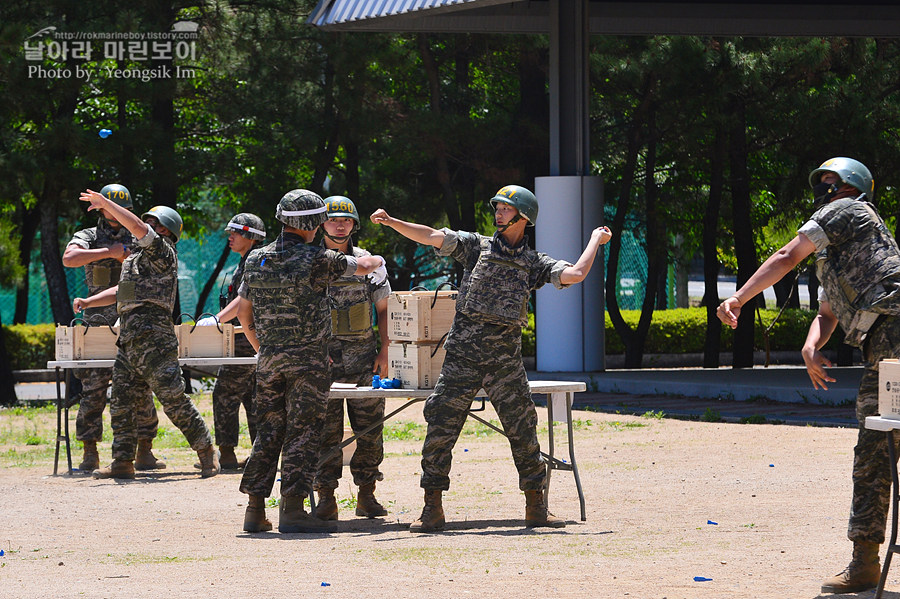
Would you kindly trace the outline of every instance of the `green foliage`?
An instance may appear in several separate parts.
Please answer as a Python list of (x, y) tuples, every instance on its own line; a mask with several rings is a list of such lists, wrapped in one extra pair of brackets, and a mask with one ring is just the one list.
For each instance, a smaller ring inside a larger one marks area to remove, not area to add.
[(528, 325), (522, 329), (522, 356), (534, 356), (536, 351), (535, 324), (535, 318), (534, 313), (528, 313)]
[(51, 324), (27, 325), (19, 325), (3, 326), (7, 351), (11, 360), (11, 369), (16, 370), (39, 369), (46, 368), (47, 362), (53, 360), (55, 356), (55, 326)]
[[(703, 353), (707, 321), (706, 308), (677, 309), (654, 311), (645, 347), (645, 353), (651, 354), (682, 353)], [(769, 350), (774, 351), (799, 351), (806, 338), (809, 326), (815, 316), (815, 312), (801, 309), (786, 309), (769, 332)], [(606, 354), (621, 354), (625, 352), (624, 344), (616, 332), (607, 313), (606, 320)], [(732, 351), (733, 330), (722, 323), (721, 351)], [(626, 310), (621, 312), (625, 321), (632, 329), (636, 328), (640, 315), (640, 310)], [(769, 327), (778, 314), (778, 310), (762, 310), (761, 315), (763, 326)], [(756, 349), (765, 349), (763, 329), (756, 321)], [(838, 329), (826, 347), (835, 349), (843, 337)]]

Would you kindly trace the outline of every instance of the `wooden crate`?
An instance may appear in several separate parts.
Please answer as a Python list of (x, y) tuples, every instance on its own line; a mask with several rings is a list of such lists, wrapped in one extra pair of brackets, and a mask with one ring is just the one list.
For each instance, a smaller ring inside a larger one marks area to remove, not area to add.
[(401, 379), (403, 388), (433, 389), (439, 376), (446, 352), (443, 347), (436, 344), (390, 343), (388, 350), (388, 361), (389, 377)]
[(388, 299), (388, 337), (391, 341), (415, 343), (429, 342), (438, 342), (449, 330), (454, 317), (458, 291), (454, 290), (437, 291), (437, 298), (434, 291), (415, 291), (393, 292)]
[(180, 358), (215, 357), (234, 357), (234, 325), (225, 323), (218, 326), (195, 326), (191, 324), (174, 325), (179, 347), (178, 354)]
[(880, 416), (892, 419), (900, 419), (900, 360), (896, 359), (887, 359), (879, 362), (879, 390), (878, 399)]
[(105, 325), (99, 325), (87, 327), (80, 325), (70, 327), (66, 326), (58, 326), (55, 332), (56, 360), (115, 359), (118, 350), (116, 343), (119, 331), (118, 327), (111, 328)]

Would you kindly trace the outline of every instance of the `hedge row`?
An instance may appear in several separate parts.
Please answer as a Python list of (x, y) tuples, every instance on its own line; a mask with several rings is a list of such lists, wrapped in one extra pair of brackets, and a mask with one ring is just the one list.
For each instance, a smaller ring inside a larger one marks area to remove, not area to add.
[[(645, 353), (656, 354), (703, 353), (706, 331), (706, 308), (679, 309), (655, 311), (645, 346)], [(6, 345), (15, 370), (45, 368), (48, 361), (53, 359), (55, 340), (54, 325), (50, 324), (4, 326)], [(769, 332), (769, 350), (774, 351), (798, 351), (802, 346), (815, 313), (810, 310), (784, 310), (784, 312)], [(606, 353), (612, 355), (624, 353), (624, 344), (606, 314)], [(528, 327), (523, 331), (523, 355), (534, 356), (535, 350), (534, 315), (530, 314)], [(733, 330), (722, 324), (721, 351), (732, 351)], [(640, 314), (639, 310), (622, 311), (622, 315), (629, 327), (636, 329)], [(768, 327), (779, 313), (775, 310), (763, 310), (761, 314), (763, 325)], [(762, 327), (756, 326), (756, 349), (765, 349)], [(842, 338), (839, 328), (827, 346), (835, 349)]]

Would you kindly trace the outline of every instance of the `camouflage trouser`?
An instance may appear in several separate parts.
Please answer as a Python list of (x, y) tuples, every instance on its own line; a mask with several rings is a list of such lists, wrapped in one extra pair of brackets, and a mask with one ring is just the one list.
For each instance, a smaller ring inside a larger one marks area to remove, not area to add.
[(307, 496), (313, 483), (319, 451), (319, 437), (323, 425), (330, 380), (326, 347), (323, 343), (306, 346), (261, 346), (258, 356), (255, 405), (257, 424), (257, 435), (240, 484), (240, 491), (249, 495), (270, 496), (277, 473), (279, 455), (282, 459), (281, 496)]
[(519, 489), (524, 490), (538, 490), (543, 488), (546, 476), (546, 468), (541, 456), (536, 430), (537, 415), (521, 360), (492, 358), (481, 361), (467, 358), (459, 354), (448, 353), (433, 393), (425, 402), (424, 413), (428, 428), (422, 452), (421, 488), (433, 490), (449, 490), (452, 451), (468, 415), (468, 411), (477, 392), (483, 386), (500, 420), (511, 447), (514, 461), (519, 474)]
[[(848, 530), (849, 540), (883, 543), (890, 500), (891, 474), (887, 438), (884, 432), (865, 429), (865, 417), (878, 414), (878, 360), (900, 357), (900, 318), (887, 318), (870, 337), (865, 352), (865, 370), (861, 381), (856, 403), (856, 413), (859, 424), (858, 440), (854, 450), (853, 477), (853, 495)], [(897, 447), (897, 437), (895, 432), (895, 450)]]
[(252, 443), (255, 439), (256, 433), (256, 422), (253, 406), (256, 366), (223, 366), (218, 369), (216, 382), (212, 393), (216, 444), (220, 446), (237, 447), (239, 436), (239, 408), (243, 405), (247, 419), (249, 436)]
[[(76, 438), (81, 441), (98, 441), (102, 440), (103, 426), (102, 414), (107, 404), (107, 390), (110, 384), (112, 373), (111, 367), (101, 369), (78, 369), (73, 371), (77, 377), (82, 383), (83, 389), (79, 397), (79, 407), (76, 419)], [(143, 401), (139, 402), (136, 408), (135, 419), (138, 439), (146, 439), (153, 440), (156, 436), (158, 424), (158, 417), (151, 393), (148, 390)]]
[(185, 385), (178, 362), (177, 341), (173, 331), (157, 334), (139, 336), (127, 341), (121, 341), (113, 370), (112, 384), (111, 419), (113, 434), (112, 456), (118, 460), (134, 460), (136, 448), (135, 414), (137, 407), (149, 391), (155, 393), (168, 417), (184, 434), (193, 450), (198, 451), (211, 445), (212, 441), (208, 428), (189, 396), (184, 393)]
[[(343, 455), (337, 448), (343, 439), (344, 417), (344, 398), (331, 397), (328, 401), (324, 425), (321, 435), (321, 450), (320, 457), (325, 459), (319, 465), (314, 488), (337, 488), (338, 482), (342, 475)], [(367, 434), (359, 437), (356, 441), (356, 448), (351, 459), (350, 468), (354, 483), (359, 486), (384, 479), (379, 467), (383, 460), (383, 426), (379, 425)], [(347, 398), (347, 414), (355, 435), (384, 418), (385, 398)], [(356, 375), (332, 372), (332, 381), (350, 383), (360, 386), (371, 386), (371, 366)]]

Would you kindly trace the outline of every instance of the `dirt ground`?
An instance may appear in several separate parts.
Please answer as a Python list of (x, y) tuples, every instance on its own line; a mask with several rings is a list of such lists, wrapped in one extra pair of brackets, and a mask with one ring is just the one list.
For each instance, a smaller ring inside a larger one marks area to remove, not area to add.
[[(582, 522), (572, 473), (554, 471), (550, 495), (550, 510), (570, 521), (566, 529), (525, 529), (524, 504), (506, 440), (495, 434), (464, 434), (455, 451), (452, 489), (443, 496), (448, 530), (441, 534), (411, 534), (407, 526), (421, 511), (422, 492), (418, 485), (420, 440), (386, 441), (385, 479), (376, 492), (391, 514), (375, 520), (359, 519), (347, 506), (355, 494), (347, 468), (338, 493), (341, 516), (338, 533), (328, 535), (278, 534), (276, 507), (267, 510), (277, 530), (254, 536), (240, 531), (246, 499), (238, 490), (240, 473), (227, 473), (202, 481), (192, 466), (196, 456), (186, 449), (163, 449), (170, 468), (126, 482), (100, 481), (80, 475), (51, 476), (52, 465), (1, 468), (0, 596), (9, 598), (314, 597), (443, 599), (471, 596), (516, 598), (818, 598), (821, 580), (846, 566), (851, 547), (846, 535), (854, 429), (712, 423), (576, 411), (575, 449), (587, 504), (587, 520)], [(900, 563), (889, 576), (885, 598), (900, 598)], [(422, 423), (420, 404), (398, 416), (396, 420)], [(557, 455), (567, 456), (564, 428), (557, 428)], [(545, 409), (539, 408), (546, 449)], [(102, 459), (109, 457), (108, 443), (101, 446)]]

